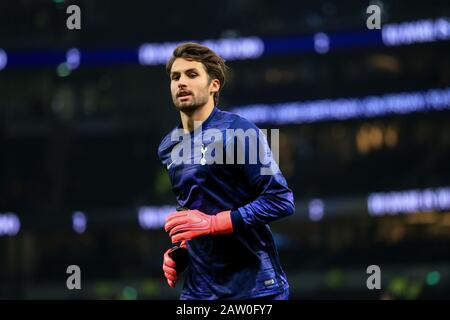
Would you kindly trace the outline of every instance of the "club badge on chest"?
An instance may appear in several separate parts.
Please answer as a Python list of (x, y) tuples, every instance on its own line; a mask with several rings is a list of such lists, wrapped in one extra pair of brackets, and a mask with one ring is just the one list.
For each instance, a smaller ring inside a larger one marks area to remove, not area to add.
[(200, 160), (200, 163), (201, 165), (205, 165), (206, 164), (206, 160), (205, 156), (207, 149), (207, 148), (203, 143), (202, 146), (201, 150), (202, 156)]

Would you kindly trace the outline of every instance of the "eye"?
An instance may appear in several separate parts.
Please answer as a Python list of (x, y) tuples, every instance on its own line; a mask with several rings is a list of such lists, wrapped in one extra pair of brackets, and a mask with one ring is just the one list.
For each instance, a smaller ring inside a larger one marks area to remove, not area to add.
[(172, 78), (172, 80), (178, 80), (179, 79), (179, 75), (173, 75)]
[(193, 78), (197, 76), (197, 74), (195, 73), (190, 73), (189, 76), (191, 78)]

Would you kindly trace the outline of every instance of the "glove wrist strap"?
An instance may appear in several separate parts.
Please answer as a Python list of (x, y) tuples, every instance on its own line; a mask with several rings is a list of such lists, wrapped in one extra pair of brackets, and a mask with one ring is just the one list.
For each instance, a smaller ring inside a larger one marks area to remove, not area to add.
[(212, 230), (211, 234), (215, 235), (218, 234), (228, 234), (233, 232), (233, 228), (230, 211), (223, 211), (213, 216), (212, 223)]

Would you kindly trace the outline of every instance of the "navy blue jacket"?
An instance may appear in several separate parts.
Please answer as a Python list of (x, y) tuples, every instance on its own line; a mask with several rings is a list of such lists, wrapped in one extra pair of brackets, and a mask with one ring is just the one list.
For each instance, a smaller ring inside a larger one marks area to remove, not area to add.
[[(181, 130), (181, 124), (164, 137), (158, 149), (158, 155), (163, 165), (167, 168), (173, 190), (179, 205), (191, 209), (197, 209), (207, 214), (213, 214), (230, 209), (234, 232), (226, 235), (204, 236), (188, 241), (187, 246), (190, 256), (189, 265), (180, 299), (247, 299), (283, 293), (288, 289), (288, 283), (284, 272), (281, 267), (276, 246), (268, 223), (294, 213), (294, 202), (293, 195), (277, 165), (272, 174), (261, 174), (261, 169), (271, 167), (267, 163), (273, 160), (267, 141), (256, 126), (247, 120), (235, 114), (222, 111), (215, 107), (210, 115), (202, 124), (201, 128), (174, 138), (174, 133)], [(257, 140), (242, 138), (228, 133), (237, 129), (259, 132), (261, 155), (256, 162), (251, 160), (250, 145)], [(186, 161), (175, 161), (173, 156), (174, 150)], [(187, 149), (180, 151), (180, 145), (191, 144), (191, 152)], [(206, 129), (216, 129), (215, 133), (222, 134), (205, 135)], [(222, 159), (222, 163), (216, 159)]]

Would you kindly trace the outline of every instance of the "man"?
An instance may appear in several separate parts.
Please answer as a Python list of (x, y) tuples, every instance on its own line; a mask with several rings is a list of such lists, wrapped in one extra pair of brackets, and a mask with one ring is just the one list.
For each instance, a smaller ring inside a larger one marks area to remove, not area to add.
[[(171, 92), (173, 103), (180, 113), (181, 123), (163, 139), (158, 149), (158, 156), (168, 172), (178, 202), (185, 210), (168, 214), (165, 227), (173, 243), (180, 243), (178, 251), (190, 254), (181, 299), (288, 299), (289, 286), (285, 274), (281, 268), (277, 250), (268, 223), (294, 213), (293, 195), (279, 169), (263, 175), (263, 169), (267, 167), (267, 161), (251, 162), (256, 142), (262, 142), (263, 159), (272, 156), (264, 136), (256, 126), (240, 116), (219, 110), (217, 106), (219, 94), (225, 83), (226, 66), (223, 59), (207, 47), (192, 42), (177, 46), (166, 66), (171, 82)], [(164, 255), (163, 270), (169, 286), (174, 287), (184, 267), (174, 254), (174, 249), (168, 249)], [(257, 140), (237, 134), (230, 134), (238, 131), (245, 132), (257, 132)], [(184, 146), (182, 158), (186, 161), (174, 159), (180, 145)], [(222, 152), (228, 161), (216, 161)], [(215, 138), (205, 137), (213, 130)], [(246, 137), (251, 141), (245, 145)], [(211, 154), (211, 150), (215, 150), (215, 155)], [(180, 143), (180, 138), (187, 139)], [(223, 135), (218, 138), (217, 132)]]

